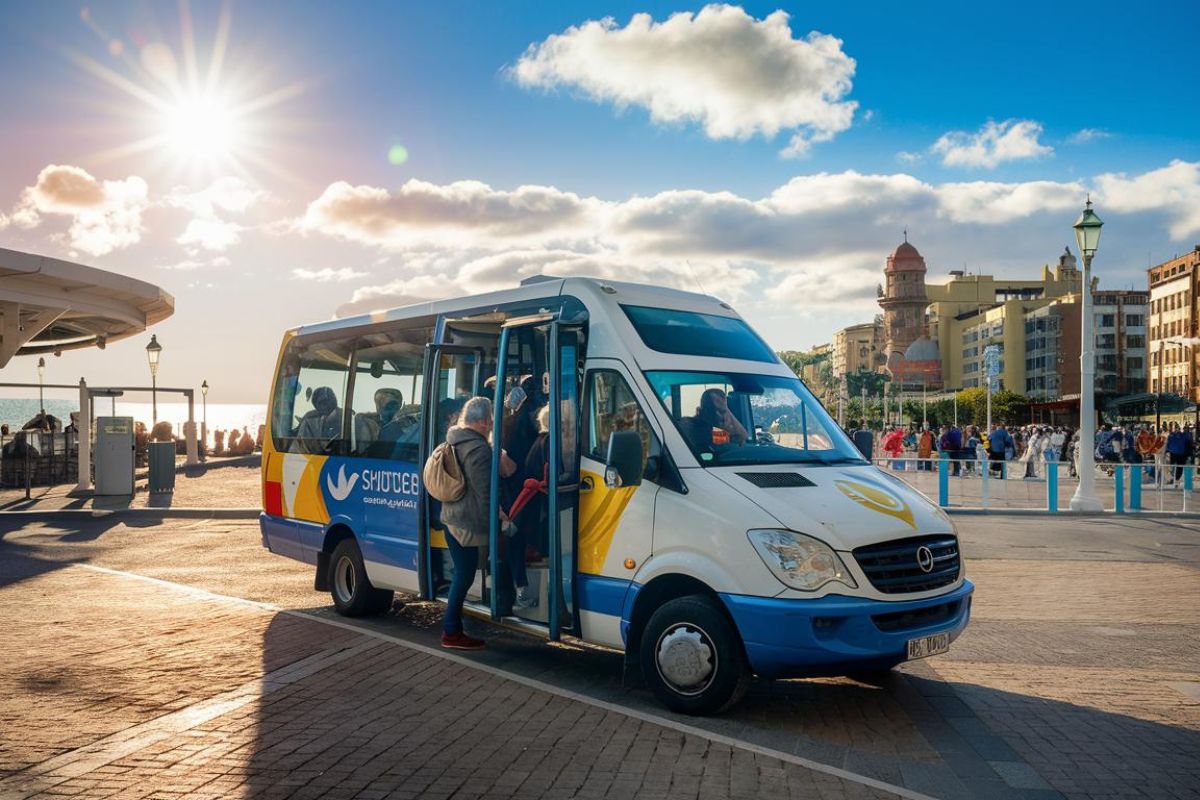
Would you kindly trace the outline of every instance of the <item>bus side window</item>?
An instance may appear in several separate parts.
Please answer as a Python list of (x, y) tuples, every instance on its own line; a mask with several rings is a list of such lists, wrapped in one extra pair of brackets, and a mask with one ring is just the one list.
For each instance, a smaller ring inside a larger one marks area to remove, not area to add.
[(421, 418), (423, 387), (423, 343), (433, 332), (420, 329), (413, 331), (399, 331), (374, 333), (360, 339), (355, 357), (355, 374), (352, 403), (351, 453), (356, 456), (417, 462), (422, 428)]
[(639, 432), (643, 442), (643, 468), (646, 459), (660, 452), (659, 444), (650, 427), (649, 423), (634, 394), (621, 374), (610, 370), (597, 370), (589, 373), (587, 390), (588, 404), (588, 416), (585, 428), (587, 439), (586, 447), (588, 456), (594, 460), (604, 462), (609, 435), (614, 431), (631, 430)]
[(272, 434), (275, 447), (282, 452), (317, 454), (341, 454), (344, 450), (343, 425), (349, 358), (353, 340), (343, 339), (303, 343), (294, 340), (285, 354), (276, 383), (276, 394), (272, 415)]

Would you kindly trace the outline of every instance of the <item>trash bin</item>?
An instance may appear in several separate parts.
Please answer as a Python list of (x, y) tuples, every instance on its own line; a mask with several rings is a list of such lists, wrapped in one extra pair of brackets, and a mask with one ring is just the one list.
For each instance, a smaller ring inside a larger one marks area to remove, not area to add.
[(175, 442), (150, 442), (148, 446), (148, 481), (150, 493), (173, 492), (175, 480), (175, 469), (176, 447)]

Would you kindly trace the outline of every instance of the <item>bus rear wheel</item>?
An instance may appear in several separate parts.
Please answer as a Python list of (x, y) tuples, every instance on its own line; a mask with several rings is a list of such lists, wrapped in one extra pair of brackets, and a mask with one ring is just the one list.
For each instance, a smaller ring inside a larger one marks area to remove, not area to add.
[(359, 547), (353, 538), (346, 538), (337, 545), (330, 559), (329, 586), (336, 610), (343, 616), (355, 617), (381, 613), (392, 606), (394, 592), (374, 588), (368, 579)]
[(673, 711), (696, 715), (719, 713), (734, 705), (743, 696), (749, 685), (750, 674), (736, 630), (714, 600), (699, 594), (669, 600), (652, 615), (642, 635), (640, 658), (643, 675), (659, 701)]

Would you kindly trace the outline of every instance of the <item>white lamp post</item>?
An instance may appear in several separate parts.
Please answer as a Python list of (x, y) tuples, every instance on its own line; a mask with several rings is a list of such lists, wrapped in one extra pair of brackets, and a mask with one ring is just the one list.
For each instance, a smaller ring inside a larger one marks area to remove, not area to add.
[(1094, 379), (1094, 320), (1092, 316), (1091, 283), (1091, 263), (1098, 246), (1102, 222), (1092, 210), (1090, 196), (1082, 213), (1074, 224), (1077, 245), (1083, 260), (1083, 283), (1081, 293), (1081, 367), (1078, 487), (1070, 502), (1070, 508), (1075, 511), (1103, 511), (1103, 505), (1095, 493), (1095, 467), (1094, 454), (1095, 422)]
[(202, 402), (201, 449), (200, 450), (202, 458), (206, 458), (207, 442), (207, 423), (206, 400), (209, 387), (205, 379), (201, 384)]
[(147, 345), (146, 350), (150, 369), (152, 377), (152, 423), (157, 424), (156, 387), (156, 378), (162, 346), (156, 341), (156, 335), (152, 335), (151, 342)]

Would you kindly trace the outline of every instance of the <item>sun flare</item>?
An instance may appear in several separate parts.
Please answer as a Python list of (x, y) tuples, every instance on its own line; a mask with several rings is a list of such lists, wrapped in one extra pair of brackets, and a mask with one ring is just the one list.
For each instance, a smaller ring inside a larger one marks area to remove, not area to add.
[(90, 155), (94, 162), (148, 156), (154, 157), (153, 164), (175, 179), (210, 177), (225, 174), (249, 175), (259, 169), (289, 180), (296, 180), (281, 155), (281, 141), (297, 126), (294, 116), (285, 122), (273, 113), (275, 108), (301, 95), (307, 87), (302, 80), (272, 89), (261, 84), (268, 71), (246, 61), (228, 63), (231, 17), (229, 3), (222, 4), (210, 52), (198, 53), (188, 1), (179, 1), (180, 36), (177, 45), (166, 39), (132, 46), (104, 28), (87, 8), (80, 14), (83, 21), (105, 43), (109, 64), (77, 51), (65, 49), (67, 57), (95, 77), (135, 102), (134, 107), (105, 100), (104, 106), (126, 126), (126, 141)]
[(166, 144), (177, 158), (204, 160), (227, 157), (235, 155), (241, 142), (238, 120), (229, 103), (221, 98), (209, 95), (199, 95), (182, 99), (164, 111), (162, 122), (162, 135)]

